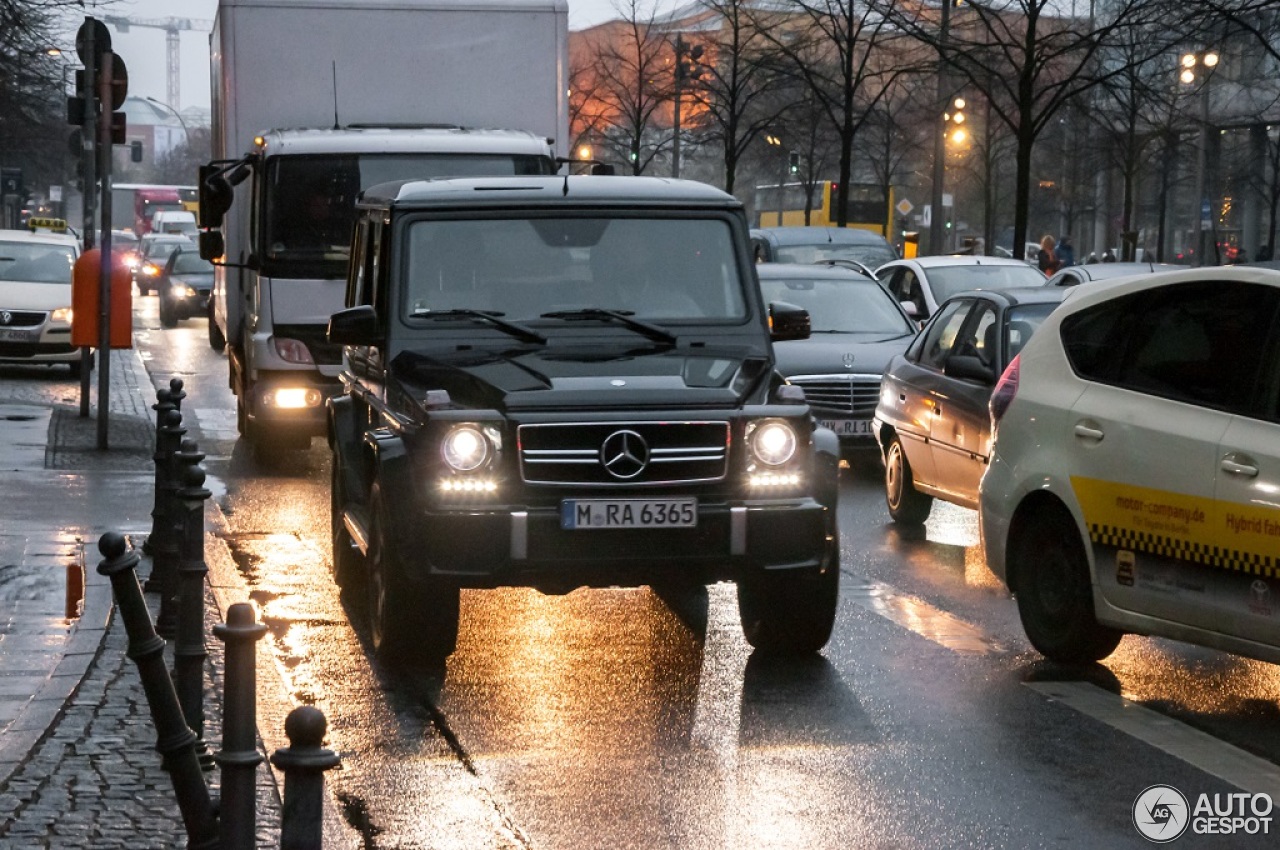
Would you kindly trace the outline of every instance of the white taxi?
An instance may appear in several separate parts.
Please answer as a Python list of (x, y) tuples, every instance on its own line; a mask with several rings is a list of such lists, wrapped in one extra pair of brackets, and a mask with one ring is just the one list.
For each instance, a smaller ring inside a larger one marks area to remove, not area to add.
[(1034, 648), (1049, 658), (1065, 662), (1092, 662), (1112, 653), (1124, 633), (1162, 636), (1280, 663), (1280, 271), (1216, 266), (1084, 286), (1051, 315), (1004, 372), (991, 398), (991, 412), (996, 431), (991, 462), (980, 484), (980, 524), (988, 565), (1015, 594), (1022, 624)]
[(80, 252), (79, 242), (73, 235), (34, 228), (30, 230), (0, 230), (0, 363), (21, 363), (66, 364), (77, 378), (81, 371), (81, 350), (71, 345), (72, 277), (74, 264)]

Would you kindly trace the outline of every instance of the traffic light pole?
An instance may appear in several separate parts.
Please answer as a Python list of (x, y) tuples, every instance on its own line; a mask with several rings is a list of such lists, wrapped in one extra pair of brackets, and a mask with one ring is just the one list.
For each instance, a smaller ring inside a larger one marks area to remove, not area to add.
[(110, 364), (110, 319), (112, 271), (111, 234), (112, 157), (113, 153), (111, 111), (114, 62), (114, 53), (108, 50), (100, 53), (102, 68), (97, 82), (98, 102), (103, 104), (102, 119), (97, 128), (98, 152), (101, 163), (101, 196), (103, 200), (101, 212), (99, 315), (97, 448), (105, 451), (108, 447)]
[[(95, 247), (97, 172), (96, 168), (98, 112), (95, 104), (97, 88), (97, 64), (94, 60), (102, 46), (95, 44), (95, 29), (91, 26), (83, 26), (80, 32), (84, 33), (86, 50), (82, 57), (83, 67), (83, 123), (81, 161), (82, 169), (83, 220), (82, 227), (85, 251)], [(80, 417), (87, 418), (90, 414), (90, 380), (93, 355), (89, 346), (82, 346), (81, 351), (80, 392)]]
[(940, 59), (937, 80), (937, 96), (934, 120), (934, 155), (931, 192), (929, 246), (929, 254), (941, 254), (944, 234), (943, 189), (945, 174), (946, 140), (946, 122), (945, 115), (951, 94), (945, 54), (948, 38), (952, 0), (942, 0), (939, 41), (943, 51)]

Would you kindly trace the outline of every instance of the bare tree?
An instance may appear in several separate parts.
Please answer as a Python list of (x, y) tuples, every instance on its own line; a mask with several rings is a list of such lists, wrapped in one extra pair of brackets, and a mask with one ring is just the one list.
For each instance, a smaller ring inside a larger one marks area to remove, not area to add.
[[(1054, 0), (975, 0), (955, 8), (949, 32), (941, 32), (933, 8), (901, 5), (887, 0), (875, 0), (895, 24), (933, 49), (946, 70), (957, 74), (989, 100), (992, 114), (1009, 128), (1015, 142), (1016, 177), (1013, 245), (1024, 244), (1028, 230), (1033, 147), (1060, 109), (1100, 83), (1123, 73), (1127, 62), (1143, 62), (1166, 51), (1182, 37), (1170, 15), (1173, 5), (1165, 0), (1117, 0), (1104, 4), (1091, 4), (1090, 18), (1061, 17), (1062, 4)], [(1124, 43), (1140, 44), (1141, 50), (1119, 62), (1111, 48)], [(1146, 41), (1121, 37), (1133, 30), (1146, 34)]]
[(803, 84), (833, 130), (839, 144), (839, 187), (836, 213), (838, 226), (847, 225), (847, 209), (855, 138), (888, 90), (889, 80), (902, 70), (892, 62), (893, 52), (879, 49), (891, 33), (884, 9), (858, 0), (788, 0), (786, 13), (768, 12), (757, 13), (757, 26), (785, 60), (785, 69)]

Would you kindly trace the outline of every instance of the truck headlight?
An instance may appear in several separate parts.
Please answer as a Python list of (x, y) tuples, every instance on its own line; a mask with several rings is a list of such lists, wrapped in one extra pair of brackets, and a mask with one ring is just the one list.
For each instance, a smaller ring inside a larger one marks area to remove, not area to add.
[(753, 458), (766, 466), (777, 467), (786, 464), (795, 456), (798, 442), (794, 429), (786, 422), (779, 420), (765, 420), (749, 425), (747, 438)]
[(491, 458), (492, 446), (489, 438), (479, 426), (468, 424), (456, 426), (446, 434), (441, 444), (441, 456), (445, 463), (452, 471), (460, 473), (472, 472), (482, 467)]

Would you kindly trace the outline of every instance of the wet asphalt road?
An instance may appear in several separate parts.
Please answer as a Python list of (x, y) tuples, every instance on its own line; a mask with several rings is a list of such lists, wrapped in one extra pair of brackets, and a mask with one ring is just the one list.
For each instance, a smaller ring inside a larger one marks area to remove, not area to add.
[[(1134, 799), (1148, 786), (1167, 783), (1188, 795), (1267, 790), (1280, 801), (1280, 671), (1277, 667), (1170, 642), (1131, 637), (1102, 665), (1083, 671), (1054, 667), (1029, 649), (1010, 598), (982, 563), (975, 513), (939, 503), (923, 531), (907, 533), (890, 523), (874, 467), (846, 470), (841, 492), (842, 600), (834, 638), (819, 658), (783, 664), (754, 656), (741, 636), (732, 586), (663, 600), (647, 589), (581, 590), (559, 598), (521, 589), (464, 592), (459, 646), (444, 671), (378, 669), (367, 650), (360, 600), (340, 598), (328, 572), (328, 453), (321, 439), (307, 452), (260, 464), (238, 443), (225, 359), (208, 349), (203, 319), (160, 331), (151, 298), (138, 301), (136, 341), (157, 384), (177, 375), (185, 380), (184, 424), (201, 447), (230, 531), (226, 540), (271, 631), (272, 650), (291, 700), (319, 704), (330, 720), (329, 746), (344, 754), (343, 769), (328, 778), (350, 828), (350, 846), (372, 848), (554, 848), (1147, 847), (1132, 823)], [(1279, 811), (1269, 837), (1184, 835), (1177, 847), (1270, 847), (1280, 826)]]

